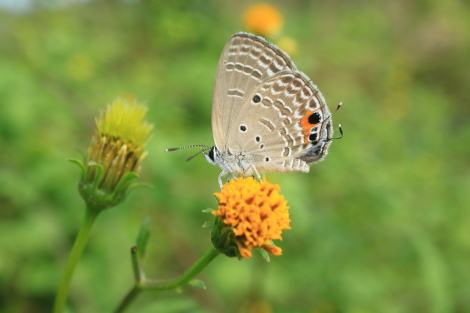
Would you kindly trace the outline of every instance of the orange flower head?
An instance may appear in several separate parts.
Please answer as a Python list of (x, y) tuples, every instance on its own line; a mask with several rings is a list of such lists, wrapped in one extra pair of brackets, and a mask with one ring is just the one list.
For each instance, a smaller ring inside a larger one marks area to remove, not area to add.
[(273, 35), (277, 34), (280, 30), (283, 23), (282, 16), (278, 10), (274, 7), (270, 5), (264, 3), (260, 3), (252, 6), (247, 9), (244, 14), (243, 18), (243, 22), (247, 30), (254, 33), (254, 34), (264, 36), (269, 35)]
[(282, 239), (281, 235), (283, 230), (290, 229), (289, 208), (285, 199), (279, 192), (279, 185), (269, 183), (264, 179), (260, 182), (251, 177), (234, 179), (224, 185), (220, 193), (215, 193), (219, 204), (217, 209), (211, 213), (219, 218), (212, 235), (212, 242), (219, 251), (229, 256), (236, 256), (246, 258), (252, 257), (252, 248), (261, 248), (273, 255), (282, 255), (282, 249), (273, 245), (272, 239)]

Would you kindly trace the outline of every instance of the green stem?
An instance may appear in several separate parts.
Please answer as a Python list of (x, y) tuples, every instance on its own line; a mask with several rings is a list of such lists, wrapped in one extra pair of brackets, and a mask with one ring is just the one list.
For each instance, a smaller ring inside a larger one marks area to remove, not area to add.
[[(126, 296), (114, 313), (122, 313), (141, 291), (146, 290), (163, 291), (183, 289), (186, 285), (210, 263), (219, 253), (214, 247), (211, 247), (195, 264), (182, 275), (175, 279), (167, 281), (157, 281), (146, 279), (144, 274), (140, 270), (141, 274), (135, 276), (141, 279), (137, 280), (135, 285)], [(137, 259), (133, 258), (134, 266)]]
[(143, 289), (139, 288), (140, 287), (136, 284), (130, 291), (123, 300), (119, 306), (115, 311), (115, 313), (121, 313), (125, 311), (125, 310), (132, 302)]
[(219, 253), (212, 245), (208, 252), (207, 252), (189, 269), (185, 273), (179, 277), (173, 280), (163, 282), (159, 281), (149, 281), (145, 284), (144, 288), (150, 290), (157, 290), (161, 291), (177, 289), (185, 287), (188, 283), (208, 265)]
[(75, 241), (71, 252), (63, 273), (58, 290), (55, 301), (54, 308), (54, 313), (62, 313), (64, 310), (70, 285), (73, 274), (76, 266), (81, 255), (88, 240), (91, 228), (100, 210), (95, 210), (91, 208), (87, 207), (84, 220), (81, 226)]

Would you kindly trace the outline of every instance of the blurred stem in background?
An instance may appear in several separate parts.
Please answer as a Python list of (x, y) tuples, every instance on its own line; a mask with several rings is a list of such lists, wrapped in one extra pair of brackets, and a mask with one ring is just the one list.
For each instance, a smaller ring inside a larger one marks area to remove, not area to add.
[(64, 310), (67, 297), (72, 276), (86, 244), (88, 241), (91, 228), (97, 216), (100, 211), (94, 210), (87, 207), (85, 214), (85, 217), (75, 241), (64, 271), (58, 290), (54, 306), (54, 313), (64, 312)]
[(144, 290), (163, 291), (175, 290), (181, 293), (188, 284), (198, 288), (205, 289), (205, 284), (199, 280), (192, 280), (198, 274), (213, 260), (220, 254), (214, 247), (211, 247), (193, 266), (180, 276), (171, 280), (162, 280), (158, 281), (149, 279), (146, 278), (141, 266), (140, 263), (137, 252), (138, 251), (137, 247), (133, 247), (131, 251), (135, 277), (135, 285), (124, 298), (114, 313), (119, 313), (124, 312), (136, 297)]

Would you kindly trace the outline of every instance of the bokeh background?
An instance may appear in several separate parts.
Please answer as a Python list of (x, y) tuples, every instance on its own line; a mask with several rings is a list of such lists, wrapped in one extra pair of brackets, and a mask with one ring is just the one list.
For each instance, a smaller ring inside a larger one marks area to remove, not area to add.
[[(270, 1), (283, 19), (280, 30), (269, 39), (290, 52), (298, 68), (307, 74), (320, 89), (333, 111), (340, 101), (344, 106), (334, 114), (334, 124), (341, 123), (346, 136), (334, 142), (325, 161), (312, 166), (310, 173), (266, 174), (270, 181), (279, 184), (291, 207), (292, 230), (286, 231), (279, 245), (285, 253), (265, 264), (259, 257), (240, 261), (219, 256), (199, 277), (206, 282), (207, 290), (186, 289), (183, 294), (146, 292), (131, 307), (129, 312), (310, 312), (314, 313), (362, 312), (470, 312), (470, 91), (470, 3), (461, 0), (377, 1), (293, 1)], [(76, 188), (80, 170), (65, 159), (79, 157), (88, 147), (97, 114), (118, 95), (145, 101), (149, 107), (148, 120), (156, 125), (141, 176), (154, 187), (135, 190), (124, 204), (99, 216), (72, 283), (69, 312), (111, 312), (134, 283), (129, 253), (144, 217), (152, 217), (151, 234), (145, 266), (149, 277), (165, 279), (177, 276), (194, 263), (210, 246), (209, 231), (200, 226), (213, 218), (200, 210), (216, 206), (217, 176), (220, 170), (207, 164), (203, 157), (184, 162), (197, 149), (166, 153), (165, 148), (196, 144), (212, 144), (210, 109), (216, 65), (225, 42), (234, 33), (249, 28), (242, 16), (256, 2), (203, 0), (169, 1), (15, 1), (1, 0), (0, 13), (0, 312), (50, 312), (62, 269), (83, 216), (84, 206)]]

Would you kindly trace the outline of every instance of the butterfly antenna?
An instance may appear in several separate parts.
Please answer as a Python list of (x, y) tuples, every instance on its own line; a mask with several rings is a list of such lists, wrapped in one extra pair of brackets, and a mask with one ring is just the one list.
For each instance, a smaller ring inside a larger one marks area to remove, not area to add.
[(186, 162), (190, 161), (192, 159), (201, 153), (208, 149), (211, 149), (212, 147), (205, 145), (189, 145), (191, 146), (187, 146), (178, 148), (169, 148), (164, 151), (166, 152), (175, 151), (188, 148), (199, 147), (204, 147), (202, 150), (197, 153), (193, 155), (186, 159)]
[(176, 148), (169, 148), (164, 151), (166, 152), (175, 151), (189, 148), (198, 147), (204, 147), (209, 149), (212, 147), (205, 145), (189, 145), (191, 146), (187, 146)]
[(325, 121), (333, 117), (331, 116), (336, 113), (341, 107), (342, 106), (342, 102), (340, 102), (334, 112), (329, 115), (326, 119)]
[[(344, 134), (342, 129), (341, 124), (338, 124), (339, 131), (341, 135), (340, 136), (327, 139), (329, 141), (335, 139), (340, 139), (342, 138)], [(340, 102), (337, 107), (335, 111), (331, 114), (327, 118), (325, 121), (331, 118), (333, 114), (334, 114), (341, 108), (342, 104), (342, 102)]]
[(338, 128), (340, 133), (340, 136), (332, 138), (331, 139), (331, 140), (335, 139), (339, 139), (343, 138), (344, 133), (343, 132), (341, 124), (338, 124)]
[[(342, 129), (341, 124), (338, 124), (338, 128), (340, 133), (340, 136), (332, 138), (330, 139), (340, 139), (342, 138), (344, 134)], [(337, 107), (335, 111), (334, 110), (333, 114), (337, 112), (341, 107), (342, 106), (342, 102), (340, 102)]]
[(201, 149), (202, 150), (197, 153), (187, 158), (186, 161), (187, 163), (189, 161), (204, 151), (205, 150)]
[(334, 110), (333, 114), (337, 112), (341, 107), (342, 106), (342, 102), (340, 102), (337, 107), (335, 111)]

